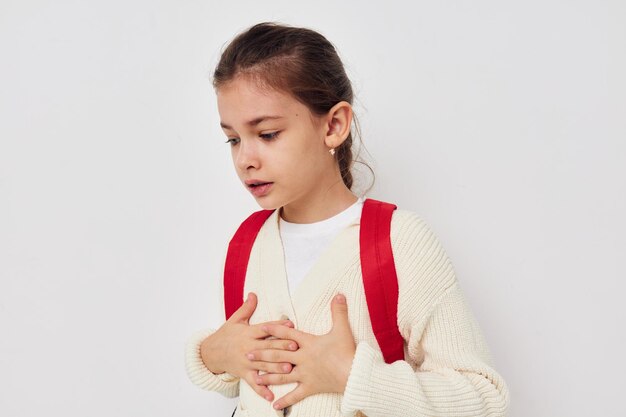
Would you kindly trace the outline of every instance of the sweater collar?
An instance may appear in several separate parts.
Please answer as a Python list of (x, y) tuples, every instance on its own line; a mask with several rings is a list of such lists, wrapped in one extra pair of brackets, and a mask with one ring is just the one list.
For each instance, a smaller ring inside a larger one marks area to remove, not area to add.
[[(276, 321), (284, 315), (293, 321), (297, 328), (305, 331), (314, 329), (300, 328), (305, 323), (313, 323), (317, 321), (306, 318), (313, 302), (320, 299), (328, 300), (328, 314), (330, 314), (330, 300), (338, 291), (340, 277), (345, 275), (347, 269), (352, 268), (358, 273), (360, 268), (359, 237), (360, 216), (355, 218), (346, 225), (330, 243), (321, 254), (298, 287), (290, 295), (286, 270), (283, 245), (280, 235), (278, 210), (275, 210), (265, 222), (257, 237), (259, 244), (259, 271), (261, 284), (266, 292), (275, 297), (268, 307), (271, 311), (271, 315)], [(322, 291), (327, 293), (324, 297), (320, 298)]]

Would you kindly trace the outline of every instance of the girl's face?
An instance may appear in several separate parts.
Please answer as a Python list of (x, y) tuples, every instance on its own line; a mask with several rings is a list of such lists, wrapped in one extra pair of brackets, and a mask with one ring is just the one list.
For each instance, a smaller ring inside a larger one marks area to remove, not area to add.
[[(329, 152), (329, 148), (338, 146), (342, 141), (332, 129), (332, 117), (315, 117), (306, 106), (287, 94), (274, 90), (263, 90), (253, 81), (240, 76), (217, 90), (217, 103), (222, 127), (230, 144), (234, 167), (245, 188), (251, 192), (260, 206), (265, 209), (272, 209), (290, 205), (297, 211), (308, 205), (317, 206), (327, 197), (329, 189), (338, 182), (343, 185), (336, 160)], [(269, 184), (256, 186), (252, 182)]]

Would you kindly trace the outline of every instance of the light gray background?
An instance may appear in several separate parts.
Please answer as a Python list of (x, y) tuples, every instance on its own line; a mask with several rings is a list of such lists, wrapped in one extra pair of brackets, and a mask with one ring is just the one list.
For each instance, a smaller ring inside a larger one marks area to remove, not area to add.
[(191, 385), (184, 372), (184, 343), (193, 330), (222, 323), (218, 270), (228, 239), (245, 216), (259, 207), (236, 178), (208, 78), (223, 45), (242, 29), (265, 19), (318, 29), (336, 45), (355, 86), (356, 110), (378, 179), (370, 196), (419, 213), (435, 230), (455, 265), (458, 277), (511, 392), (511, 417), (623, 416), (625, 311), (622, 290), (626, 201), (626, 64), (626, 7), (623, 1), (573, 1), (569, 0), (392, 2), (332, 1), (6, 1), (0, 1), (0, 416), (227, 416), (235, 402)]

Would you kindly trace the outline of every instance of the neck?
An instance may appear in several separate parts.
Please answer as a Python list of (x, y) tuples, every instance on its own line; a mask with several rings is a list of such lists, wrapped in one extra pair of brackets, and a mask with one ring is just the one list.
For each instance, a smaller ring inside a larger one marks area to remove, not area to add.
[(280, 212), (280, 216), (286, 221), (293, 223), (312, 223), (321, 221), (329, 218), (341, 212), (356, 202), (358, 197), (349, 190), (341, 180), (340, 184), (336, 184), (326, 190), (321, 190), (317, 193), (310, 193), (305, 197), (291, 202), (281, 207)]

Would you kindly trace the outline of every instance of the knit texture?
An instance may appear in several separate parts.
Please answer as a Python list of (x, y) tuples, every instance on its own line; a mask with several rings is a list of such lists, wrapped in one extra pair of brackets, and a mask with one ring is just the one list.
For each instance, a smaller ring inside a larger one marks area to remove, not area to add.
[[(346, 295), (349, 320), (357, 347), (344, 394), (326, 393), (309, 396), (288, 409), (288, 417), (313, 417), (366, 416), (370, 417), (411, 416), (497, 417), (506, 415), (509, 403), (509, 393), (504, 380), (496, 371), (481, 330), (465, 300), (449, 259), (433, 232), (419, 216), (411, 211), (395, 209), (391, 225), (391, 239), (399, 286), (398, 311), (398, 326), (405, 341), (405, 359), (391, 364), (385, 363), (371, 326), (362, 281), (359, 253), (359, 218), (355, 219), (328, 246), (293, 294), (289, 293), (278, 223), (278, 209), (269, 217), (261, 229), (253, 246), (248, 266), (244, 293), (256, 292), (259, 303), (250, 320), (251, 324), (290, 318), (298, 330), (318, 335), (327, 333), (332, 328), (331, 300), (338, 292)], [(228, 373), (217, 375), (211, 373), (202, 363), (199, 347), (202, 340), (215, 330), (207, 329), (196, 333), (187, 341), (186, 366), (190, 380), (201, 388), (219, 392), (228, 397), (240, 396), (235, 416), (282, 416), (284, 412), (275, 410), (244, 381)], [(295, 388), (295, 383), (269, 386), (277, 400)]]

